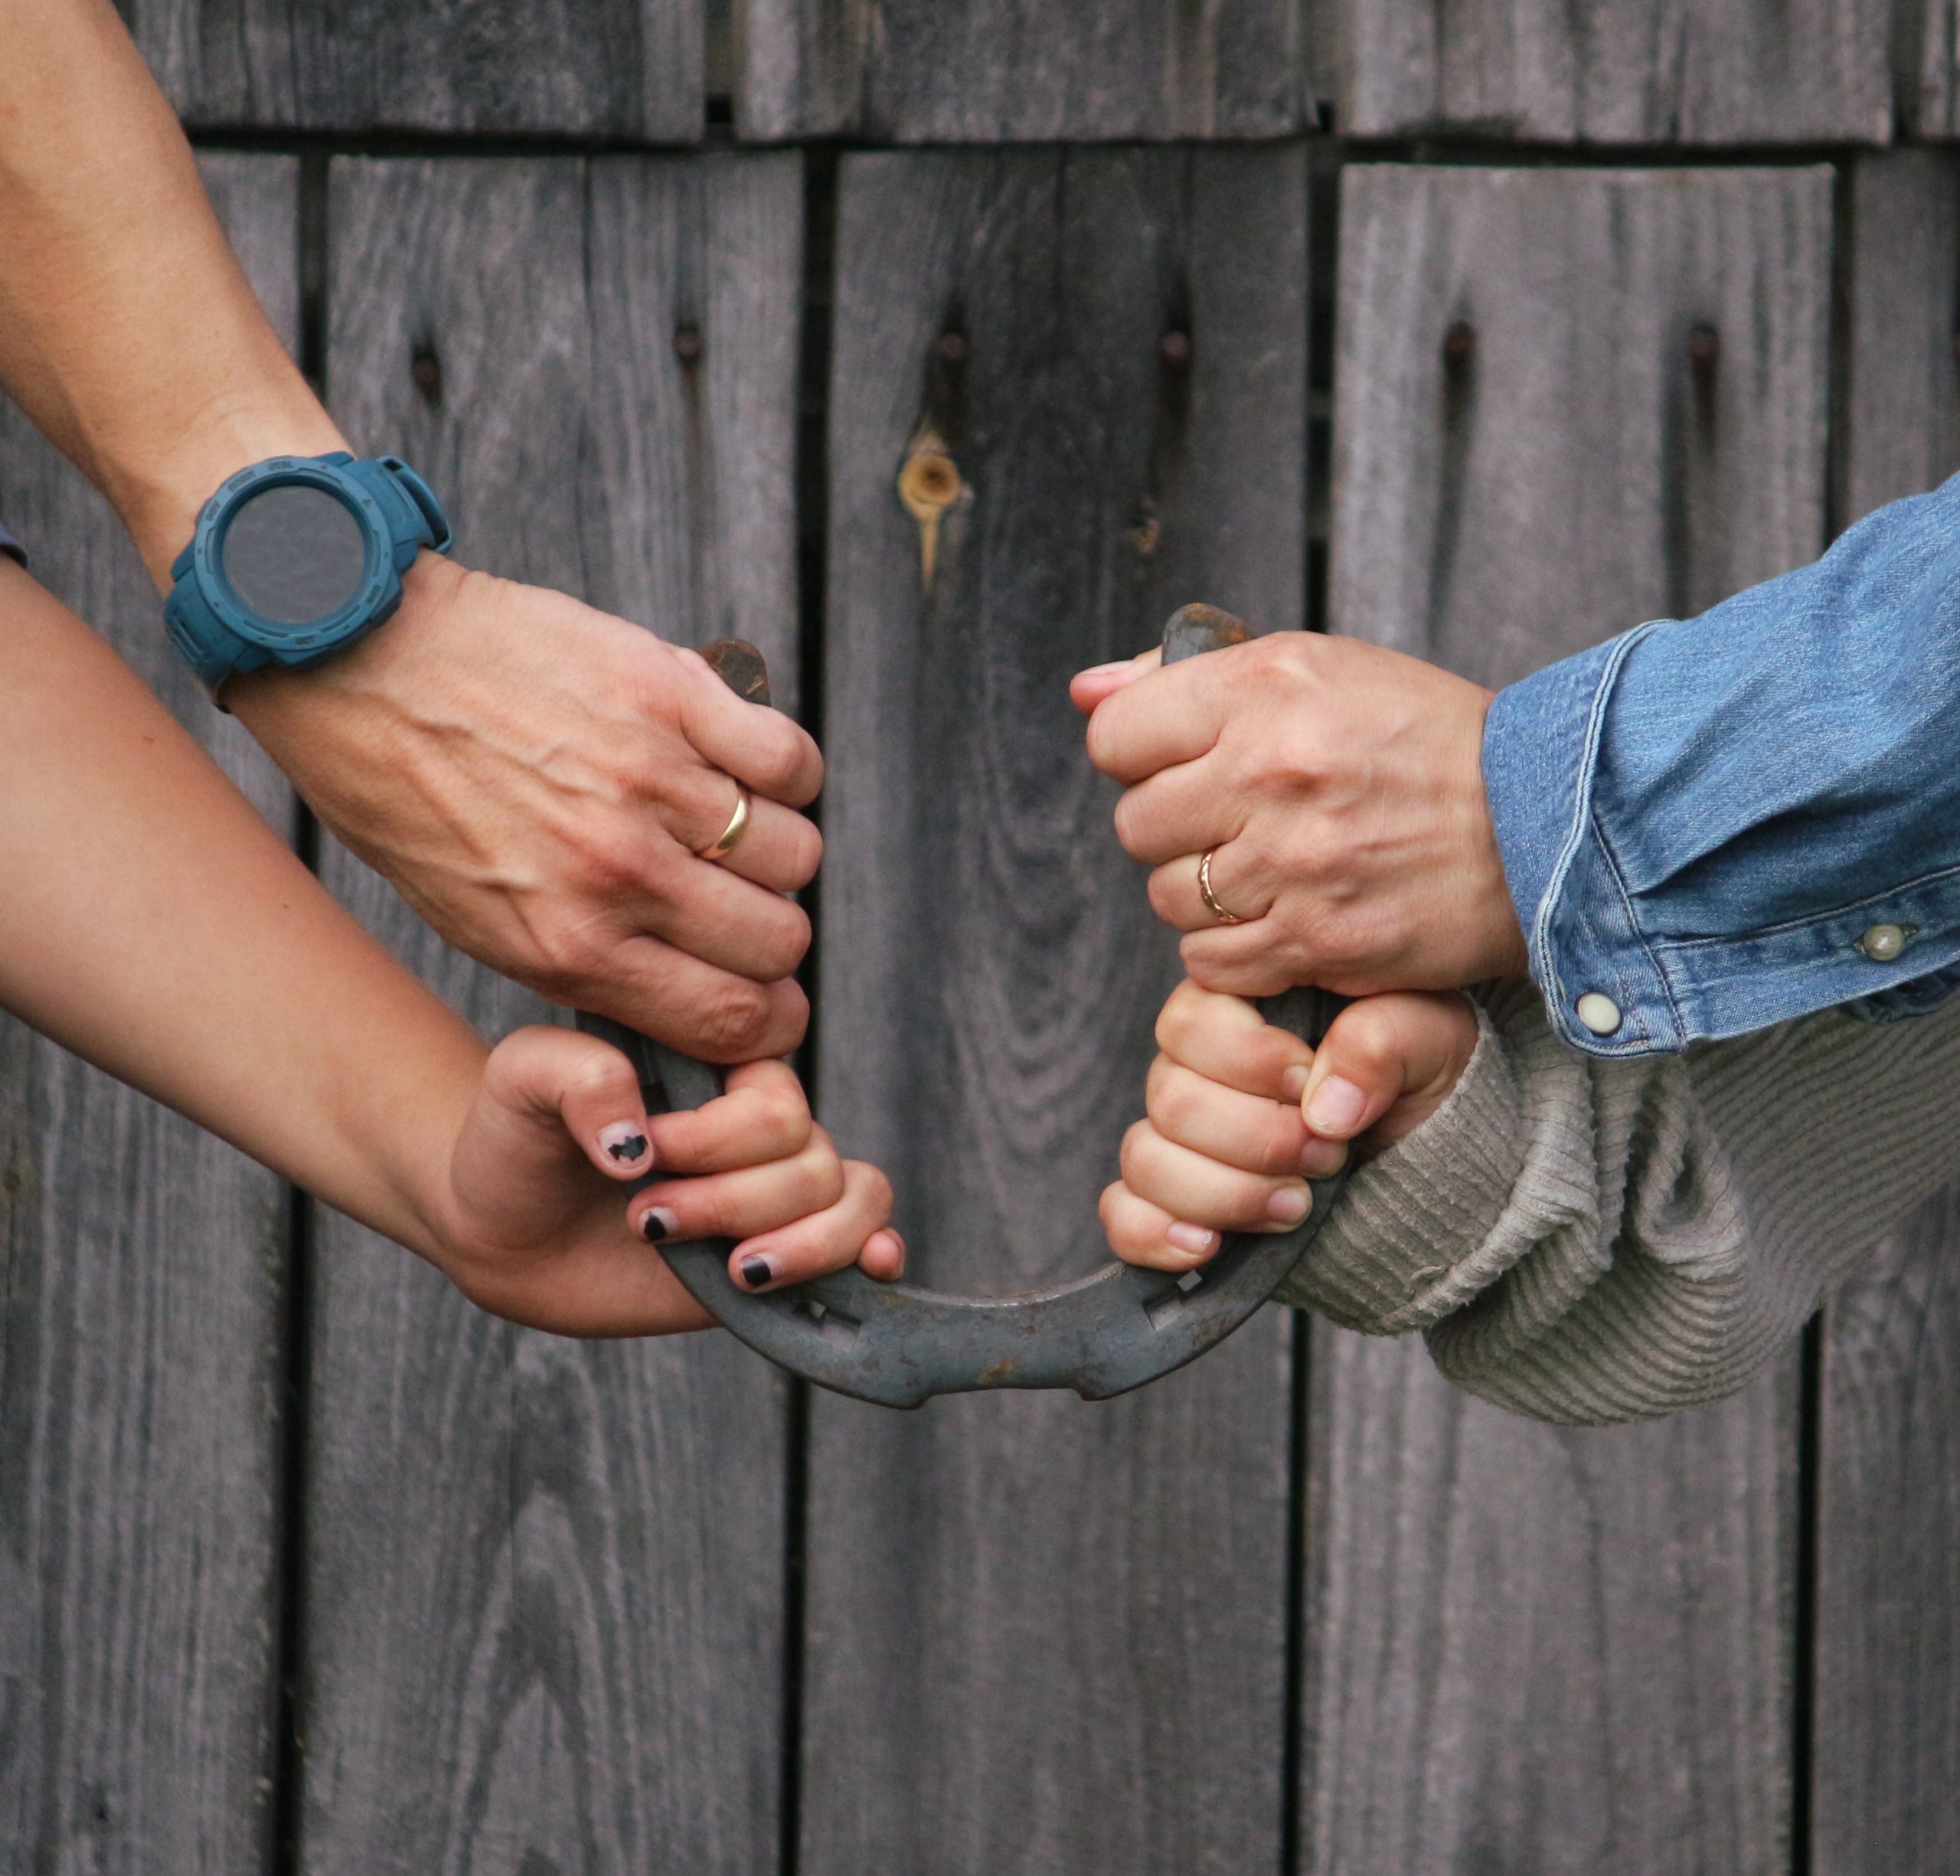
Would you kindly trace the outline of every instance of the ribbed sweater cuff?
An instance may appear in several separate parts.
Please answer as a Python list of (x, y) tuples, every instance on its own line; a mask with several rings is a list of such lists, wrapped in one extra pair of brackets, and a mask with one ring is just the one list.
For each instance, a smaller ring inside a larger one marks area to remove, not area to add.
[(1309, 1309), (1363, 1333), (1396, 1334), (1423, 1328), (1457, 1309), (1501, 1273), (1489, 1268), (1486, 1246), (1510, 1200), (1527, 1155), (1529, 1133), (1515, 1072), (1485, 1009), (1478, 1005), (1478, 1041), (1467, 1068), (1442, 1106), (1410, 1136), (1357, 1172), (1321, 1231), (1277, 1295), (1284, 1303)]

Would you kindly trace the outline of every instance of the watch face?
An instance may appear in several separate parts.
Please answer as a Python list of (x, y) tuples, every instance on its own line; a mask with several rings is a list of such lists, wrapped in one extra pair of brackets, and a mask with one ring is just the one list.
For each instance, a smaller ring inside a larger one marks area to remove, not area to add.
[(332, 493), (315, 485), (289, 484), (266, 489), (248, 497), (231, 518), (221, 545), (222, 568), (226, 580), (244, 608), (266, 623), (304, 627), (327, 619), (342, 610), (361, 590), (366, 568), (368, 541), (355, 515)]

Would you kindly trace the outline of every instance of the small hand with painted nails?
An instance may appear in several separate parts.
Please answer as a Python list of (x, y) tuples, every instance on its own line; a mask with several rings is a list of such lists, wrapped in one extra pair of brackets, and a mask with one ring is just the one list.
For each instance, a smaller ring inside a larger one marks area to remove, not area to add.
[[(473, 1302), (512, 1321), (574, 1336), (637, 1336), (714, 1325), (651, 1247), (666, 1240), (733, 1237), (730, 1273), (743, 1288), (762, 1291), (860, 1263), (870, 1275), (889, 1281), (902, 1273), (905, 1247), (888, 1225), (892, 1195), (883, 1174), (864, 1162), (843, 1161), (811, 1116), (800, 1083), (783, 1063), (766, 1060), (731, 1070), (724, 1094), (696, 1110), (648, 1117), (627, 1058), (599, 1039), (567, 1030), (536, 1027), (515, 1032), (492, 1052), (449, 1163), (449, 1190), (436, 1201), (440, 1266)], [(621, 1203), (621, 1184), (662, 1175)]]
[(1298, 1224), (1312, 1208), (1307, 1180), (1333, 1173), (1352, 1149), (1365, 1158), (1405, 1139), (1442, 1105), (1475, 1052), (1478, 1028), (1472, 1006), (1459, 993), (1390, 992), (1359, 999), (1338, 1013), (1318, 1051), (1263, 1019), (1253, 1003), (1185, 982), (1169, 998), (1156, 1025), (1160, 1052), (1148, 1077), (1147, 1118), (1131, 1128), (1122, 1147), (1122, 1179), (1104, 1191), (1099, 1210), (1111, 1248), (1125, 1262), (1176, 1272), (1201, 1266), (1219, 1250), (1222, 1231), (1282, 1232)]

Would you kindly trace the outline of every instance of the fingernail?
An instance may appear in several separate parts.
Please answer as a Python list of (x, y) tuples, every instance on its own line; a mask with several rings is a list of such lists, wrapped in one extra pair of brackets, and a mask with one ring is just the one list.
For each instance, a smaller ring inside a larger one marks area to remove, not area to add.
[(678, 1218), (674, 1212), (665, 1208), (654, 1207), (645, 1212), (640, 1220), (640, 1228), (643, 1236), (649, 1243), (658, 1243), (671, 1235), (678, 1227)]
[(1350, 1131), (1360, 1123), (1367, 1099), (1361, 1088), (1341, 1077), (1331, 1075), (1317, 1088), (1306, 1110), (1306, 1122), (1317, 1131), (1338, 1135)]
[(765, 1286), (773, 1280), (774, 1271), (771, 1260), (765, 1256), (754, 1255), (743, 1258), (740, 1268), (743, 1282), (752, 1289), (759, 1289)]
[(1199, 1254), (1211, 1250), (1217, 1240), (1217, 1234), (1214, 1231), (1191, 1223), (1180, 1221), (1171, 1224), (1165, 1234), (1168, 1241), (1179, 1250), (1191, 1254)]
[(1305, 1066), (1296, 1064), (1287, 1068), (1282, 1077), (1282, 1092), (1285, 1099), (1291, 1102), (1297, 1103), (1304, 1093), (1309, 1077), (1309, 1070)]
[(1310, 1195), (1304, 1188), (1289, 1185), (1276, 1190), (1269, 1198), (1267, 1207), (1268, 1215), (1273, 1221), (1288, 1225), (1297, 1224), (1307, 1215), (1311, 1203)]
[(613, 1162), (623, 1165), (635, 1164), (649, 1152), (649, 1142), (639, 1123), (621, 1122), (602, 1127), (598, 1136), (600, 1145)]
[(1310, 1178), (1325, 1178), (1337, 1172), (1345, 1162), (1348, 1149), (1344, 1142), (1309, 1136), (1299, 1156), (1298, 1171)]

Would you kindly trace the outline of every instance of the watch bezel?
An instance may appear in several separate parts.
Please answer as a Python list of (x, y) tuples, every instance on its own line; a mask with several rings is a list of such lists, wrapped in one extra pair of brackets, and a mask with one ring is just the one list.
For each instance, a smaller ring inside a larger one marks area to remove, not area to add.
[[(192, 552), (192, 570), (206, 603), (219, 623), (241, 640), (264, 650), (283, 663), (329, 652), (378, 620), (398, 583), (388, 519), (375, 497), (341, 466), (303, 457), (272, 458), (240, 472), (222, 485), (200, 518)], [(224, 548), (232, 522), (253, 498), (273, 489), (289, 486), (313, 487), (328, 494), (354, 515), (364, 535), (364, 567), (357, 590), (334, 613), (296, 626), (264, 619), (240, 599), (224, 570)]]

